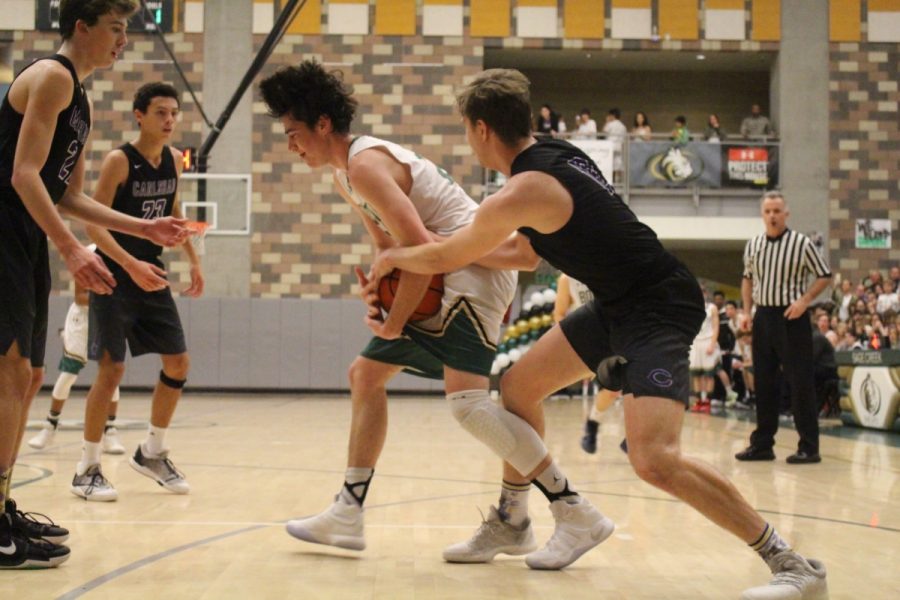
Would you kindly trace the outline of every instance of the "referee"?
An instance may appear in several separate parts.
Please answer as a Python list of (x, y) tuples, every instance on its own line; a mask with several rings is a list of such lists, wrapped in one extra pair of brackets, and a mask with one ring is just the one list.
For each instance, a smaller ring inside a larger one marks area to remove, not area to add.
[[(811, 322), (807, 314), (808, 305), (830, 284), (831, 272), (809, 238), (787, 228), (788, 207), (781, 193), (772, 190), (763, 196), (761, 210), (766, 232), (750, 240), (745, 247), (742, 298), (748, 315), (755, 303), (757, 308), (752, 323), (753, 338), (752, 349), (757, 398), (757, 429), (751, 434), (749, 447), (734, 456), (740, 461), (774, 460), (774, 439), (779, 423), (779, 408), (781, 393), (779, 367), (783, 370), (784, 380), (790, 387), (791, 407), (796, 428), (800, 437), (798, 451), (786, 459), (791, 464), (817, 463), (821, 461), (819, 450), (818, 414), (815, 397)], [(817, 277), (806, 290), (810, 273)]]

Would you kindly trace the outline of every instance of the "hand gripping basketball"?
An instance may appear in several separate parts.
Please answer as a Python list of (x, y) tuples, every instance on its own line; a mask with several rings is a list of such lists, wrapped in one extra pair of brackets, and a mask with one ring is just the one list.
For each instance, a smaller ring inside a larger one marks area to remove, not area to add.
[[(423, 298), (408, 320), (413, 321), (419, 321), (424, 320), (438, 313), (441, 309), (444, 286), (442, 274), (434, 274)], [(401, 270), (395, 269), (379, 281), (378, 290), (378, 298), (383, 309), (389, 312), (393, 303), (399, 283)]]

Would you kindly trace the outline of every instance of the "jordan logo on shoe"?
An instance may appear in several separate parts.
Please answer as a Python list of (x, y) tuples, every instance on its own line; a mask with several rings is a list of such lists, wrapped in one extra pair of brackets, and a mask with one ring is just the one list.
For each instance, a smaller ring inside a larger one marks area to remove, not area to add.
[(13, 555), (17, 552), (17, 547), (14, 541), (10, 539), (10, 544), (6, 546), (0, 546), (0, 554), (9, 555)]
[(554, 475), (553, 477), (554, 483), (555, 484), (559, 482), (562, 479)]

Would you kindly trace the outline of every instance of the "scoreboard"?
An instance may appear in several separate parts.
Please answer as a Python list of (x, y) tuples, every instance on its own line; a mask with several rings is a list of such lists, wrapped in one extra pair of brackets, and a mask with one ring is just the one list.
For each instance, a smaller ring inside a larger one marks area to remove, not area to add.
[[(169, 33), (173, 31), (174, 15), (175, 4), (174, 0), (145, 0), (146, 9), (140, 3), (137, 12), (129, 19), (128, 33), (147, 33), (155, 31), (157, 27), (164, 33)], [(60, 0), (36, 0), (36, 25), (38, 30), (45, 31), (54, 31), (59, 29)]]

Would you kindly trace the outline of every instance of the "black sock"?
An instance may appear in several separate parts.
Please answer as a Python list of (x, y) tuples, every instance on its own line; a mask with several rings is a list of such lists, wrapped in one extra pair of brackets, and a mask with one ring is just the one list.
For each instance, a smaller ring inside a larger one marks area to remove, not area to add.
[(555, 462), (551, 462), (551, 464), (532, 481), (551, 503), (561, 499), (571, 503), (577, 501), (578, 494), (569, 488), (569, 483), (566, 477), (557, 466)]
[(585, 430), (586, 434), (590, 435), (595, 437), (597, 435), (599, 427), (599, 422), (589, 419), (586, 421)]
[(57, 429), (58, 427), (59, 418), (62, 412), (50, 410), (46, 420), (51, 424), (54, 429)]

